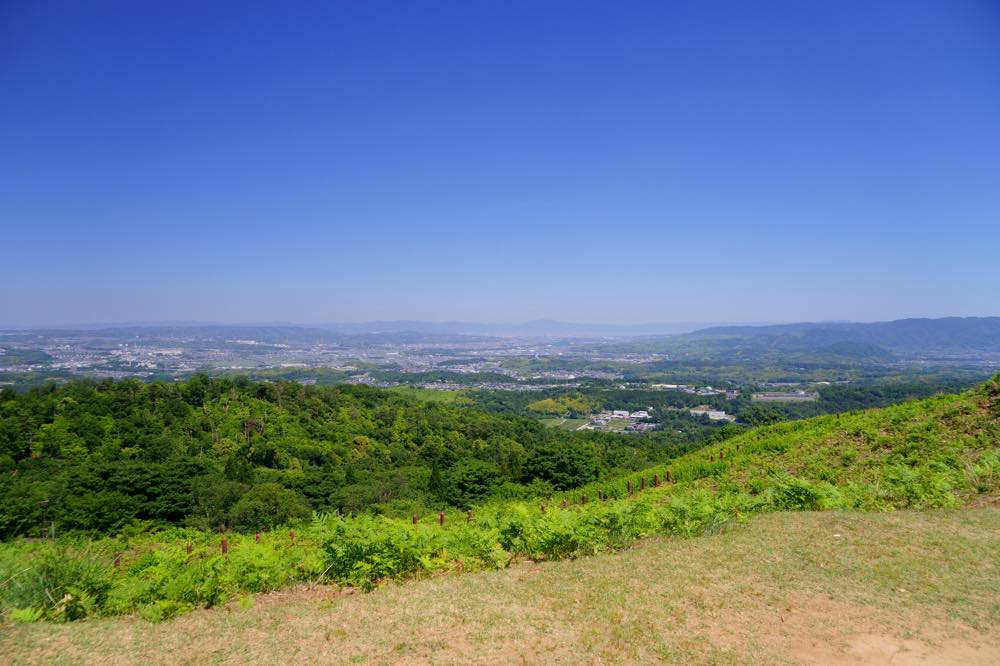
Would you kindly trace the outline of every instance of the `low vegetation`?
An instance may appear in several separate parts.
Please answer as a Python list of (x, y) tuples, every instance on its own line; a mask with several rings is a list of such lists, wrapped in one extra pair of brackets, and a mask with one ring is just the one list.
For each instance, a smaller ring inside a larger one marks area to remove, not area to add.
[(349, 594), (332, 586), (300, 586), (272, 594), (241, 597), (221, 608), (195, 611), (164, 624), (109, 617), (76, 624), (33, 623), (0, 627), (0, 649), (10, 664), (91, 663), (372, 663), (500, 664), (519, 663), (663, 663), (694, 664), (789, 663), (996, 664), (1000, 651), (995, 629), (1000, 621), (1000, 561), (1000, 507), (880, 513), (838, 512), (772, 513), (753, 517), (747, 527), (695, 539), (652, 537), (621, 553), (538, 564), (527, 562), (502, 570), (388, 585), (375, 594)]
[(571, 417), (587, 416), (601, 405), (595, 400), (587, 396), (579, 394), (568, 394), (555, 397), (537, 400), (527, 405), (527, 410), (534, 413)]

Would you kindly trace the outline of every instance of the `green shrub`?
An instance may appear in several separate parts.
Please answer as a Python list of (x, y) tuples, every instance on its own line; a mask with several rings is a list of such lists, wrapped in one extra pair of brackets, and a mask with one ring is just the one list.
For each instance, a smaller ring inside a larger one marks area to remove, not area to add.
[(407, 526), (403, 523), (384, 519), (361, 517), (353, 520), (338, 520), (332, 523), (330, 535), (324, 542), (323, 549), (329, 576), (338, 582), (359, 587), (367, 591), (372, 589), (382, 580), (395, 579), (424, 570), (432, 570), (440, 564), (434, 560), (441, 550), (440, 537), (423, 525)]
[(481, 501), (498, 489), (503, 482), (503, 477), (499, 469), (495, 464), (477, 459), (470, 458), (461, 460), (452, 467), (448, 474), (446, 498), (449, 504), (463, 508), (467, 508)]
[(272, 529), (278, 526), (308, 520), (311, 515), (311, 510), (298, 494), (275, 483), (264, 483), (252, 487), (230, 510), (231, 525), (236, 529), (244, 531), (258, 531)]
[(660, 518), (664, 531), (685, 536), (693, 536), (709, 529), (715, 529), (730, 518), (731, 514), (726, 508), (722, 507), (714, 495), (706, 491), (695, 491), (682, 495), (671, 497), (666, 506), (660, 509)]
[(774, 476), (769, 491), (770, 505), (779, 510), (817, 510), (822, 508), (823, 494), (812, 482), (786, 474)]
[(95, 613), (105, 601), (112, 586), (109, 565), (88, 552), (74, 553), (66, 548), (48, 547), (33, 558), (24, 569), (10, 577), (0, 592), (0, 604), (9, 609), (34, 609), (50, 619), (67, 621), (79, 619)]
[(536, 557), (540, 556), (550, 559), (572, 557), (596, 553), (600, 545), (599, 534), (580, 513), (568, 511), (553, 511), (541, 516), (529, 523), (524, 540), (524, 547), (526, 554)]
[(599, 464), (597, 454), (591, 446), (569, 442), (547, 444), (536, 449), (528, 461), (525, 470), (527, 475), (548, 482), (554, 487), (561, 490), (575, 488), (596, 480), (599, 474)]
[(18, 624), (26, 624), (39, 621), (44, 618), (44, 611), (39, 608), (13, 608), (8, 611), (8, 616), (11, 621)]
[(644, 502), (626, 503), (614, 502), (610, 506), (594, 511), (589, 518), (590, 524), (601, 531), (604, 545), (613, 548), (620, 548), (640, 538), (653, 534), (662, 529), (662, 521), (652, 506)]
[(982, 494), (997, 489), (1000, 484), (1000, 452), (994, 450), (986, 453), (976, 462), (965, 467), (965, 473), (970, 485)]
[(174, 617), (194, 607), (190, 605), (171, 600), (159, 600), (149, 605), (143, 606), (139, 612), (140, 616), (144, 619), (151, 622), (161, 622)]

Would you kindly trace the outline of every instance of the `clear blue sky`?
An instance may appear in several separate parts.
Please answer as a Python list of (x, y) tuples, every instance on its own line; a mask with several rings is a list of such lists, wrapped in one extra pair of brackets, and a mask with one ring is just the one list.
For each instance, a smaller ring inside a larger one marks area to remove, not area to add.
[(173, 319), (313, 322), (403, 318), (514, 321), (543, 318), (596, 322), (821, 320), (1000, 314), (1000, 4), (993, 0), (908, 0), (896, 2), (475, 2), (26, 2), (0, 2), (0, 325)]

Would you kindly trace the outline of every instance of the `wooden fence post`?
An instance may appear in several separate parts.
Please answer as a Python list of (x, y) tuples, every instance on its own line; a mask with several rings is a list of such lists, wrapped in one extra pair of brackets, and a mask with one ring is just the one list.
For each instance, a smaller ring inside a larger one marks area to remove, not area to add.
[(445, 521), (445, 516), (444, 512), (439, 512), (439, 518), (438, 516), (440, 526), (443, 526)]

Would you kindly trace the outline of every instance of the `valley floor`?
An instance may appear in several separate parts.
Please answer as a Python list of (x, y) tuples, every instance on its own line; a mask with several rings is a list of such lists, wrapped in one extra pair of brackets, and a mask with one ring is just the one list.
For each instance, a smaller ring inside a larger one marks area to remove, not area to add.
[(326, 586), (258, 596), (253, 603), (193, 612), (170, 622), (154, 625), (134, 617), (67, 624), (0, 625), (0, 653), (6, 663), (145, 663), (523, 663), (894, 664), (1000, 664), (1000, 507), (994, 506), (936, 512), (858, 513), (790, 513), (763, 515), (719, 534), (688, 539), (651, 538), (624, 552), (570, 561), (519, 564), (505, 571), (442, 577), (386, 587), (372, 594), (347, 594)]

